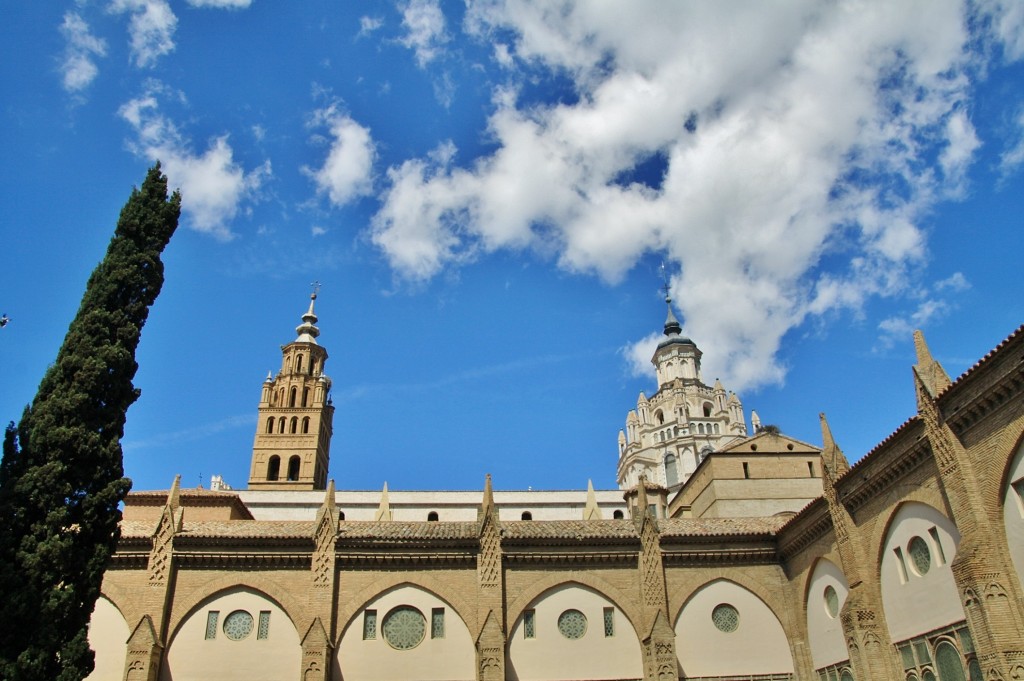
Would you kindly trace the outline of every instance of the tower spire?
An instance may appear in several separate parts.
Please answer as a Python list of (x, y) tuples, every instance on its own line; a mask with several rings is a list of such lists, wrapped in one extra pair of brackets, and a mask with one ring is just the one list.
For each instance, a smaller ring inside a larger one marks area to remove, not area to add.
[(681, 334), (681, 325), (673, 313), (672, 304), (672, 299), (670, 293), (670, 281), (664, 262), (660, 268), (662, 274), (664, 297), (667, 307), (667, 317), (664, 326), (664, 335), (669, 336), (677, 336)]
[(320, 286), (319, 280), (311, 283), (313, 291), (310, 297), (310, 302), (308, 310), (302, 317), (303, 323), (296, 328), (296, 332), (298, 336), (294, 342), (304, 342), (316, 344), (316, 337), (320, 335), (320, 330), (316, 325), (318, 318), (314, 312), (314, 308)]

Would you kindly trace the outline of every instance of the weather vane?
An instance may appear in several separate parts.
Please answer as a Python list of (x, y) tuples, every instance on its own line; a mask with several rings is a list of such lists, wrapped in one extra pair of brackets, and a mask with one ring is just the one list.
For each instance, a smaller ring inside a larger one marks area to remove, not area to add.
[(670, 300), (670, 280), (664, 260), (660, 266), (660, 270), (663, 282), (662, 288), (665, 293), (666, 300)]

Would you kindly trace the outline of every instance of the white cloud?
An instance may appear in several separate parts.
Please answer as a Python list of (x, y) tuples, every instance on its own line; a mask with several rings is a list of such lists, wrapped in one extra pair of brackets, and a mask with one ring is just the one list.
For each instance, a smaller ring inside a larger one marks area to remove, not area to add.
[(175, 47), (173, 37), (177, 24), (177, 18), (166, 0), (112, 0), (110, 7), (111, 12), (119, 14), (127, 12), (131, 14), (129, 25), (130, 45), (134, 63), (140, 67), (154, 66), (158, 58), (171, 52)]
[(410, 0), (403, 8), (402, 25), (407, 34), (399, 41), (403, 46), (414, 50), (418, 65), (422, 68), (441, 54), (444, 45), (449, 39), (446, 32), (444, 15), (437, 0)]
[(961, 272), (956, 272), (948, 278), (936, 282), (935, 287), (936, 291), (944, 291), (948, 290), (958, 292), (971, 288), (971, 284)]
[(372, 192), (372, 168), (375, 155), (375, 147), (369, 130), (338, 110), (336, 104), (314, 111), (311, 126), (327, 126), (330, 137), (330, 149), (322, 167), (317, 170), (303, 169), (316, 183), (318, 193), (326, 193), (331, 203), (340, 206)]
[(882, 348), (890, 348), (897, 342), (906, 341), (912, 337), (913, 331), (924, 327), (928, 322), (941, 317), (948, 313), (950, 307), (945, 301), (932, 299), (928, 299), (921, 302), (913, 313), (906, 317), (890, 317), (879, 323), (878, 327), (881, 332), (879, 342)]
[(88, 25), (79, 14), (68, 12), (64, 14), (61, 32), (67, 42), (61, 67), (63, 87), (69, 92), (75, 93), (87, 88), (99, 73), (94, 58), (106, 56), (106, 44), (104, 40), (93, 35)]
[[(383, 205), (372, 221), (372, 238), (401, 276), (422, 282), (453, 266), (495, 249), (535, 249), (556, 254), (561, 267), (618, 281), (645, 253), (663, 252), (679, 272), (671, 284), (689, 335), (704, 347), (714, 347), (705, 369), (738, 390), (782, 380), (785, 370), (776, 357), (783, 336), (810, 316), (860, 307), (869, 296), (904, 294), (927, 251), (920, 220), (936, 202), (963, 191), (965, 175), (979, 143), (968, 116), (970, 37), (965, 9), (956, 2), (817, 2), (725, 4), (563, 2), (555, 4), (513, 0), (470, 4), (464, 27), (482, 40), (511, 36), (494, 57), (501, 64), (571, 75), (579, 100), (546, 105), (521, 100), (515, 85), (523, 74), (511, 71), (508, 85), (496, 89), (488, 130), (497, 150), (458, 167), (448, 157), (411, 159), (388, 169)], [(629, 178), (652, 158), (659, 175), (641, 182)], [(847, 267), (819, 267), (824, 256)]]
[(190, 6), (202, 8), (208, 7), (215, 8), (238, 9), (248, 8), (252, 4), (252, 0), (186, 0)]
[(1018, 0), (981, 0), (979, 4), (982, 10), (989, 14), (995, 25), (997, 37), (1003, 44), (1006, 55), (1009, 59), (1015, 60), (1024, 57), (1024, 5)]
[(360, 30), (357, 37), (364, 37), (369, 35), (383, 26), (383, 19), (375, 17), (365, 16), (360, 17)]
[(1000, 156), (1000, 170), (1004, 179), (1018, 169), (1024, 162), (1024, 109), (1018, 115), (1015, 122), (1017, 129), (1014, 135), (1017, 139), (1016, 143), (1004, 151)]
[(230, 223), (244, 204), (253, 199), (259, 189), (272, 173), (269, 160), (247, 172), (234, 160), (227, 134), (211, 140), (205, 152), (197, 154), (192, 151), (190, 143), (180, 133), (174, 123), (160, 112), (158, 99), (159, 89), (154, 87), (147, 93), (122, 105), (118, 113), (135, 131), (137, 140), (130, 145), (135, 152), (151, 161), (160, 160), (171, 185), (181, 190), (183, 211), (187, 218), (188, 226), (221, 240), (233, 239)]
[(315, 225), (311, 227), (311, 233), (313, 237), (323, 236), (323, 235), (327, 234), (328, 230), (321, 226)]

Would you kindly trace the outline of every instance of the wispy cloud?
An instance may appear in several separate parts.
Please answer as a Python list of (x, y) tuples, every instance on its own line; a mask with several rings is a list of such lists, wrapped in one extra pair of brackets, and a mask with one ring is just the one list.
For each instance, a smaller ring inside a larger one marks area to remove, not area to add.
[(405, 34), (399, 41), (402, 45), (414, 51), (418, 65), (423, 69), (432, 61), (442, 54), (445, 45), (449, 40), (446, 30), (446, 22), (438, 0), (410, 0), (402, 9), (402, 24)]
[(229, 225), (245, 202), (255, 199), (259, 189), (272, 174), (269, 160), (247, 172), (234, 159), (228, 136), (223, 135), (213, 138), (204, 152), (198, 154), (193, 151), (190, 141), (182, 135), (175, 124), (160, 111), (158, 97), (165, 92), (158, 84), (152, 82), (146, 93), (125, 103), (119, 110), (119, 114), (134, 130), (137, 138), (129, 144), (133, 151), (151, 161), (159, 160), (172, 185), (182, 190), (182, 208), (188, 219), (186, 224), (196, 230), (226, 241), (234, 236)]
[(247, 8), (252, 5), (252, 0), (186, 0), (190, 6), (202, 8), (241, 9)]
[(64, 89), (71, 93), (78, 93), (88, 87), (99, 73), (95, 58), (106, 56), (106, 41), (93, 35), (88, 24), (80, 15), (74, 12), (66, 12), (60, 28), (66, 42), (66, 46), (61, 64), (62, 82)]
[(218, 421), (180, 430), (156, 434), (148, 438), (137, 440), (126, 440), (122, 441), (122, 447), (126, 452), (165, 447), (190, 442), (199, 441), (217, 433), (242, 427), (242, 426), (255, 427), (256, 419), (256, 414), (230, 416)]
[(384, 23), (383, 19), (378, 17), (362, 16), (360, 19), (360, 30), (356, 37), (366, 37), (368, 36), (382, 27)]
[(173, 38), (177, 25), (177, 18), (166, 0), (113, 0), (109, 7), (111, 12), (118, 14), (130, 13), (129, 32), (131, 50), (133, 62), (140, 67), (153, 67), (158, 59), (174, 50), (175, 46)]

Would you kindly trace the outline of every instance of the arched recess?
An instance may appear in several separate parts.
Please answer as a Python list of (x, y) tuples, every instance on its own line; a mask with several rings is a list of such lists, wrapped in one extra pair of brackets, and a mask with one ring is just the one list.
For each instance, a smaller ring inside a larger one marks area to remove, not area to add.
[(918, 501), (909, 501), (899, 505), (888, 521), (879, 557), (879, 578), (883, 607), (892, 642), (896, 643), (965, 619), (957, 587), (950, 565), (955, 556), (960, 538), (959, 531), (951, 520), (932, 506)]
[(642, 678), (644, 674), (641, 648), (638, 633), (620, 608), (602, 592), (570, 581), (548, 589), (528, 602), (509, 629), (506, 680), (557, 679), (619, 679)]
[(1005, 536), (1013, 565), (1022, 589), (1024, 589), (1024, 436), (1018, 440), (1014, 455), (1010, 459), (1005, 472), (1001, 492)]
[[(333, 662), (335, 679), (378, 681), (407, 678), (425, 681), (475, 680), (476, 648), (469, 627), (451, 604), (431, 591), (409, 583), (405, 583), (378, 594), (362, 604), (348, 620), (342, 630)], [(396, 617), (396, 626), (388, 632), (389, 616)]]
[(162, 662), (161, 679), (216, 678), (243, 678), (249, 681), (271, 681), (294, 677), (301, 663), (300, 635), (288, 614), (278, 602), (263, 592), (243, 586), (234, 586), (211, 595), (192, 608), (176, 627)]
[(129, 626), (119, 609), (109, 600), (101, 595), (97, 601), (89, 621), (88, 634), (89, 647), (95, 652), (95, 666), (93, 672), (85, 677), (86, 681), (106, 681), (110, 679), (119, 679), (123, 676), (127, 651), (127, 640), (131, 633)]
[(839, 566), (827, 559), (821, 558), (815, 564), (807, 583), (805, 594), (805, 610), (809, 644), (814, 668), (818, 669), (849, 660), (849, 655), (839, 615), (849, 593), (849, 586), (846, 578)]
[(697, 589), (683, 606), (675, 623), (677, 650), (682, 677), (755, 675), (762, 674), (790, 674), (795, 671), (789, 643), (781, 623), (773, 611), (755, 593), (732, 581), (719, 579), (710, 582)]
[(584, 573), (574, 573), (572, 580), (566, 580), (565, 575), (551, 574), (535, 581), (506, 607), (506, 631), (510, 630), (516, 622), (520, 620), (524, 611), (529, 608), (529, 604), (546, 592), (559, 586), (574, 585), (586, 587), (600, 594), (607, 599), (623, 613), (632, 628), (638, 630), (642, 621), (640, 611), (631, 604), (631, 600), (627, 598), (615, 586), (599, 577)]
[[(449, 581), (444, 581), (426, 573), (417, 574), (414, 582), (410, 581), (408, 573), (397, 573), (383, 576), (340, 604), (337, 616), (339, 626), (346, 625), (366, 608), (365, 604), (386, 592), (402, 587), (411, 586), (431, 593), (451, 606), (460, 619), (465, 622), (476, 640), (479, 625), (476, 621), (475, 608), (470, 606), (461, 594), (459, 589)], [(340, 637), (336, 643), (340, 644)]]

